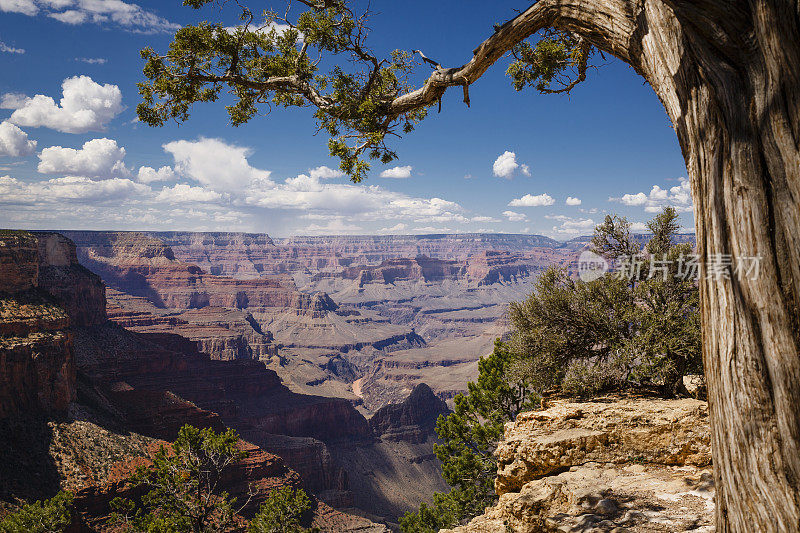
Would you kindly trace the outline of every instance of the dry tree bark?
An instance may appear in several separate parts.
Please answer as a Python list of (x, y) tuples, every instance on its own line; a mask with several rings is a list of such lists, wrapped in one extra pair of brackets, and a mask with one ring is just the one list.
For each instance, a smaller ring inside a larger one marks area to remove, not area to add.
[(420, 89), (397, 98), (390, 107), (393, 115), (437, 101), (448, 87), (472, 83), (515, 44), (546, 26), (570, 31), (629, 64), (652, 85), (673, 124), (684, 156), (693, 191), (699, 253), (704, 263), (713, 262), (719, 254), (737, 259), (760, 256), (758, 277), (743, 271), (731, 272), (729, 279), (701, 279), (704, 364), (709, 387), (715, 476), (718, 532), (800, 531), (800, 3), (796, 0), (542, 0), (501, 27), (474, 51), (473, 59), (462, 67), (436, 70)]

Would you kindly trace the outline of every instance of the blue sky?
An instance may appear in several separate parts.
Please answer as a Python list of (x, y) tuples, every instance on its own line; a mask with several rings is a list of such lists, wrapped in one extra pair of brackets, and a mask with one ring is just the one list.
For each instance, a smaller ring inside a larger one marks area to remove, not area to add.
[[(328, 156), (325, 136), (314, 136), (314, 122), (308, 109), (275, 110), (240, 127), (231, 127), (221, 104), (197, 105), (189, 122), (154, 129), (135, 122), (136, 83), (142, 80), (139, 50), (147, 45), (164, 52), (176, 27), (212, 17), (234, 25), (237, 13), (231, 8), (194, 11), (180, 6), (180, 0), (125, 2), (118, 0), (0, 0), (0, 189), (0, 227), (67, 229), (117, 229), (236, 230), (266, 232), (274, 235), (359, 233), (504, 232), (545, 234), (562, 240), (590, 232), (606, 213), (625, 214), (638, 228), (665, 204), (679, 208), (683, 226), (694, 228), (684, 163), (670, 122), (651, 89), (628, 67), (610, 57), (568, 96), (515, 92), (504, 72), (509, 59), (501, 60), (471, 87), (471, 110), (463, 106), (459, 89), (446, 94), (441, 115), (434, 111), (411, 135), (392, 143), (400, 158), (388, 166), (374, 165), (370, 177), (359, 186), (321, 167), (336, 168), (339, 163)], [(472, 49), (491, 33), (493, 24), (505, 21), (529, 4), (509, 1), (374, 2), (371, 45), (377, 52), (418, 48), (445, 66), (458, 66), (469, 59)], [(253, 2), (254, 9), (276, 4)], [(429, 71), (420, 66), (420, 79)]]

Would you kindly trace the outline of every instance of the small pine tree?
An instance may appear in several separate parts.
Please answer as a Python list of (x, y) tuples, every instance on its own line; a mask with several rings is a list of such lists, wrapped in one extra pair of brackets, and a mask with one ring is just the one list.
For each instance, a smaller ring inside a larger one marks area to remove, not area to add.
[(247, 455), (237, 449), (238, 435), (233, 429), (219, 434), (210, 429), (198, 429), (186, 424), (180, 429), (176, 441), (169, 447), (161, 447), (154, 457), (152, 466), (138, 469), (131, 481), (149, 490), (138, 502), (116, 497), (111, 503), (114, 512), (109, 521), (122, 529), (138, 531), (201, 532), (228, 531), (235, 522), (235, 509), (236, 500), (220, 489), (222, 474), (232, 465)]
[(311, 508), (311, 501), (303, 489), (296, 489), (292, 487), (285, 487), (280, 489), (272, 491), (269, 496), (260, 507), (258, 512), (251, 522), (248, 529), (249, 533), (302, 533), (310, 530), (301, 526), (302, 519)]

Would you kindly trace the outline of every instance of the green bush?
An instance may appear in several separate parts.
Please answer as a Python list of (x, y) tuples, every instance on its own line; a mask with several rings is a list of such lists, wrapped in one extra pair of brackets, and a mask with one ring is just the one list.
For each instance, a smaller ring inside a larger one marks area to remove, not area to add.
[(301, 522), (304, 516), (311, 508), (311, 501), (304, 490), (285, 487), (278, 490), (273, 491), (260, 507), (258, 512), (250, 524), (248, 531), (252, 533), (301, 533), (309, 530), (301, 526)]
[(0, 533), (39, 533), (62, 532), (71, 524), (73, 513), (73, 496), (71, 492), (62, 491), (49, 500), (37, 501), (33, 503), (24, 505), (22, 509), (5, 517), (0, 523)]
[[(648, 226), (654, 234), (646, 246), (647, 253), (640, 252), (630, 234), (628, 222), (623, 218), (609, 216), (596, 230), (592, 242), (593, 251), (612, 261), (633, 253), (640, 264), (639, 273), (626, 276), (611, 273), (589, 282), (572, 279), (563, 270), (553, 267), (541, 275), (532, 294), (525, 300), (511, 305), (509, 314), (513, 328), (512, 348), (518, 361), (510, 366), (541, 390), (555, 389), (570, 395), (591, 396), (626, 387), (658, 388), (666, 395), (673, 395), (682, 389), (682, 376), (688, 373), (702, 373), (698, 288), (694, 280), (678, 277), (679, 260), (692, 252), (689, 244), (673, 244), (678, 228), (676, 211), (666, 207)], [(648, 276), (653, 258), (666, 262), (666, 275)]]

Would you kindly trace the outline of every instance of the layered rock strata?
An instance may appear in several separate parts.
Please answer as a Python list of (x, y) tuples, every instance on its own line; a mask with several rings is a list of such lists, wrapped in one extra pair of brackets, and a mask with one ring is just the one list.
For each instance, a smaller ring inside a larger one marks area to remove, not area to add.
[(439, 416), (449, 414), (450, 410), (445, 402), (436, 396), (428, 385), (423, 383), (416, 386), (408, 397), (402, 403), (387, 405), (378, 410), (369, 420), (370, 426), (375, 435), (384, 440), (393, 441), (405, 441), (411, 443), (423, 443), (433, 434)]
[(95, 325), (105, 318), (105, 304), (104, 289), (99, 277), (78, 264), (74, 245), (62, 236), (54, 233), (34, 233), (15, 231), (1, 231), (0, 236), (0, 418), (40, 411), (63, 414), (75, 394), (75, 368), (72, 327)]
[[(99, 277), (77, 264), (75, 246), (61, 235), (48, 233), (2, 232), (0, 242), (0, 280), (0, 385), (0, 515), (8, 504), (51, 496), (60, 488), (76, 491), (76, 507), (89, 527), (103, 521), (108, 512), (108, 503), (114, 496), (127, 494), (126, 474), (149, 455), (155, 443), (173, 440), (183, 424), (222, 430), (235, 424), (262, 436), (283, 431), (333, 440), (352, 437), (372, 439), (367, 422), (346, 400), (300, 397), (285, 389), (277, 375), (256, 360), (215, 361), (198, 351), (198, 343), (175, 334), (160, 333), (138, 334), (107, 321), (105, 291)], [(301, 477), (276, 456), (249, 442), (240, 441), (239, 445), (249, 457), (232, 468), (223, 483), (232, 495), (246, 495), (253, 488), (256, 492), (244, 516), (252, 515), (273, 488), (304, 485)], [(314, 525), (325, 531), (384, 531), (369, 520), (341, 513), (314, 498)], [(326, 479), (335, 489), (346, 490), (346, 477), (329, 462), (332, 471)], [(145, 249), (145, 255), (157, 256), (164, 251), (156, 246)], [(319, 423), (328, 416), (339, 416), (339, 423)]]

